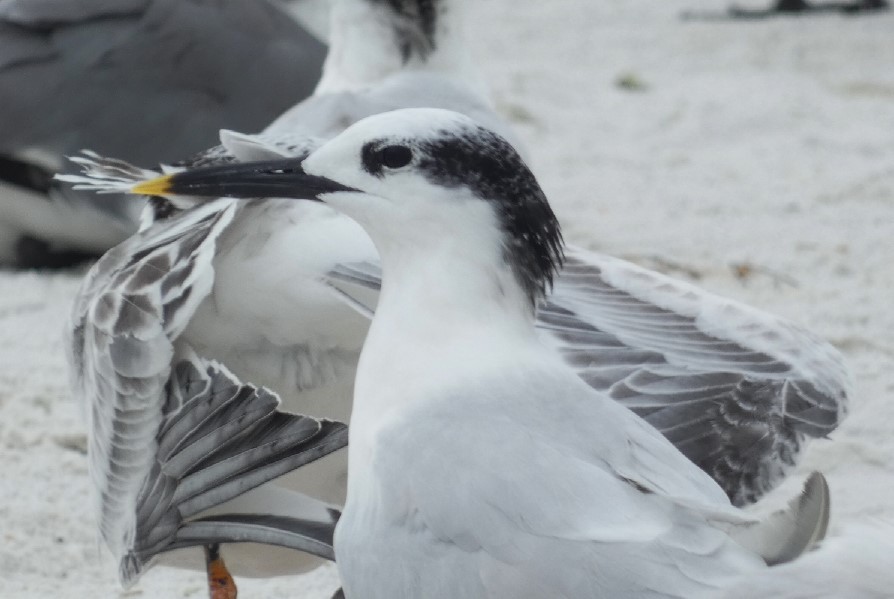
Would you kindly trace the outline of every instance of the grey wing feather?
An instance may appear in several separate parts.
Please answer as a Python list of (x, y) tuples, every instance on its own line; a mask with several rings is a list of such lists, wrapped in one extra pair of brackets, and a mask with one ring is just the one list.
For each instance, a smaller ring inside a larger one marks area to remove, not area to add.
[[(825, 436), (836, 428), (846, 414), (850, 380), (841, 355), (827, 343), (791, 323), (626, 262), (569, 247), (566, 264), (548, 301), (538, 311), (537, 326), (587, 384), (627, 406), (661, 431), (674, 445), (715, 479), (737, 505), (752, 503), (776, 485), (795, 462), (806, 438)], [(327, 282), (359, 312), (374, 310), (382, 275), (378, 264), (342, 264), (328, 274)]]
[(323, 138), (304, 135), (297, 135), (293, 132), (268, 132), (250, 135), (227, 130), (221, 130), (220, 135), (222, 145), (237, 161), (244, 162), (290, 158), (303, 159), (325, 142)]
[(324, 142), (319, 138), (297, 135), (291, 132), (278, 134), (273, 133), (245, 134), (227, 130), (220, 131), (221, 144), (196, 153), (188, 158), (172, 163), (171, 167), (189, 169), (219, 165), (237, 162), (243, 162), (291, 157), (296, 158), (304, 158)]
[(813, 548), (826, 537), (830, 512), (830, 501), (828, 485), (821, 473), (815, 471), (808, 478), (800, 495), (793, 498), (787, 507), (772, 514), (756, 523), (749, 523), (731, 530), (730, 533), (736, 542), (760, 555), (768, 565), (776, 565), (794, 560), (807, 551)]
[(210, 292), (213, 281), (212, 261), (217, 237), (233, 217), (236, 206), (225, 200), (200, 207), (135, 236), (109, 251), (88, 273), (77, 296), (69, 329), (68, 357), (76, 395), (84, 407), (88, 423), (90, 471), (97, 491), (100, 532), (116, 556), (134, 542), (136, 525), (133, 507), (144, 478), (153, 465), (158, 428), (162, 424), (165, 390), (175, 352), (172, 341), (183, 331), (199, 303)]
[(281, 546), (301, 551), (334, 561), (333, 542), (333, 533), (338, 520), (338, 512), (333, 510), (328, 520), (315, 520), (282, 516), (247, 514), (229, 514), (197, 519), (183, 525), (177, 532), (171, 549), (216, 543), (250, 542)]
[(806, 437), (825, 436), (836, 428), (846, 413), (850, 380), (841, 355), (827, 343), (788, 322), (623, 261), (572, 249), (550, 299), (537, 314), (541, 329), (586, 382), (636, 412), (666, 435), (681, 451), (713, 477), (737, 505), (751, 503), (776, 485), (795, 461)]
[(70, 0), (63, 2), (56, 0), (1, 0), (0, 5), (0, 21), (4, 21), (25, 27), (47, 28), (59, 25), (88, 21), (96, 19), (131, 16), (144, 10), (151, 0), (119, 0), (112, 2), (105, 0)]
[(177, 363), (168, 384), (164, 411), (165, 417), (158, 430), (155, 462), (144, 480), (136, 502), (136, 531), (134, 544), (121, 559), (120, 571), (123, 582), (130, 585), (156, 556), (169, 550), (215, 542), (259, 542), (287, 546), (332, 559), (331, 534), (336, 517), (321, 521), (286, 517), (237, 514), (195, 518), (199, 514), (347, 445), (347, 427), (341, 423), (279, 412), (279, 398), (266, 389), (243, 384), (221, 366), (192, 357)]
[[(312, 92), (320, 75), (326, 48), (274, 3), (265, 1), (209, 3), (192, 0), (133, 0), (118, 2), (103, 0), (5, 0), (0, 7), (0, 103), (4, 106), (0, 127), (4, 132), (0, 153), (13, 154), (23, 149), (39, 149), (60, 156), (86, 147), (139, 164), (169, 162), (212, 145), (221, 126), (244, 131), (259, 130), (272, 118)], [(189, 128), (180, 126), (183, 112), (193, 115)]]
[(325, 281), (333, 291), (337, 299), (341, 301), (362, 315), (372, 319), (381, 286), (381, 269), (379, 265), (368, 262), (361, 263), (340, 264), (327, 273)]
[(381, 287), (382, 273), (380, 265), (369, 262), (339, 264), (326, 275), (334, 282), (337, 281), (352, 285), (369, 290), (379, 290)]
[(231, 153), (222, 145), (217, 145), (202, 151), (198, 152), (187, 158), (172, 163), (172, 167), (188, 169), (206, 167), (231, 163), (236, 161), (236, 157)]

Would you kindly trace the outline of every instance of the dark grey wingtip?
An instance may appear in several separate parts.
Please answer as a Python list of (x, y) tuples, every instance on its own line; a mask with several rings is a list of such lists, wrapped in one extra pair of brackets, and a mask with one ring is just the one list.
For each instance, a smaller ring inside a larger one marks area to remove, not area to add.
[(805, 483), (801, 496), (799, 510), (805, 513), (816, 513), (814, 531), (806, 540), (803, 551), (812, 550), (826, 537), (831, 511), (831, 501), (829, 487), (827, 481), (822, 473), (815, 471), (809, 477)]
[(826, 479), (820, 472), (814, 471), (807, 479), (800, 495), (797, 499), (796, 516), (796, 527), (775, 563), (782, 563), (793, 560), (806, 551), (810, 550), (824, 539), (827, 532), (830, 515), (830, 493)]
[(768, 565), (772, 566), (792, 561), (805, 552), (813, 548), (824, 539), (827, 532), (830, 514), (830, 494), (826, 478), (819, 472), (813, 472), (806, 481), (800, 494), (790, 502), (789, 508), (771, 516), (763, 525), (767, 530), (767, 542), (761, 554)]
[(827, 532), (830, 513), (830, 495), (828, 485), (824, 476), (819, 472), (813, 472), (806, 481), (799, 497), (792, 501), (790, 508), (793, 512), (794, 526), (784, 543), (771, 555), (765, 556), (766, 563), (771, 566), (791, 561), (812, 548), (824, 538)]
[(132, 553), (128, 553), (119, 561), (119, 579), (122, 585), (125, 589), (129, 589), (134, 584), (138, 578), (140, 573), (143, 569), (142, 565), (137, 557)]
[(337, 517), (324, 521), (273, 515), (249, 514), (223, 514), (192, 521), (181, 526), (177, 532), (174, 540), (165, 550), (170, 550), (187, 547), (212, 544), (257, 543), (284, 547), (307, 553), (334, 562), (333, 538)]
[(244, 384), (219, 365), (194, 357), (177, 364), (169, 381), (167, 403), (169, 417), (158, 429), (156, 460), (137, 498), (135, 539), (119, 563), (119, 577), (124, 586), (132, 585), (150, 565), (155, 556), (179, 548), (217, 543), (251, 542), (281, 545), (332, 560), (331, 536), (338, 515), (328, 512), (328, 517), (318, 521), (275, 516), (244, 514), (199, 517), (206, 511), (347, 445), (349, 431), (344, 423), (278, 411), (278, 397), (266, 389)]
[(690, 289), (669, 277), (614, 259), (572, 248), (553, 294), (537, 313), (538, 327), (547, 332), (565, 359), (589, 385), (612, 396), (658, 429), (683, 453), (721, 486), (735, 506), (751, 505), (782, 482), (800, 460), (809, 439), (826, 437), (843, 421), (852, 384), (841, 353), (803, 328), (742, 305), (734, 307), (743, 336), (692, 316), (688, 310), (669, 310), (660, 298), (688, 295), (694, 305), (736, 305), (715, 295)]
[(333, 544), (334, 531), (341, 514), (337, 509), (329, 508), (327, 512), (328, 520), (319, 520), (260, 514), (220, 514), (190, 521), (182, 524), (164, 544), (147, 551), (127, 553), (119, 562), (119, 579), (125, 588), (131, 588), (149, 567), (158, 555), (183, 548), (240, 543), (254, 543), (277, 546), (304, 552), (333, 562), (335, 558)]

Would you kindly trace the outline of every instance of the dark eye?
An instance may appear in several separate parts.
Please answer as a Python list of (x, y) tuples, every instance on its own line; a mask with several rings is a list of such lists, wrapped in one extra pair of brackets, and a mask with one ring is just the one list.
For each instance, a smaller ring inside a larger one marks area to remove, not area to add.
[(408, 165), (412, 160), (412, 152), (408, 147), (399, 145), (387, 146), (379, 150), (381, 164), (388, 168), (395, 169)]

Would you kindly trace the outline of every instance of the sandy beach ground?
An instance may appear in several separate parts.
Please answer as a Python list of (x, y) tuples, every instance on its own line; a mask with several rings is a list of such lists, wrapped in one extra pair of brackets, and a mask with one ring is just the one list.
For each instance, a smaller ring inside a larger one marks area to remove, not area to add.
[[(829, 477), (833, 506), (831, 536), (847, 534), (849, 523), (894, 523), (894, 128), (894, 13), (856, 18), (829, 16), (748, 22), (684, 22), (678, 16), (683, 9), (722, 9), (723, 1), (593, 0), (484, 0), (473, 3), (472, 41), (497, 109), (515, 124), (534, 169), (560, 217), (567, 241), (629, 259), (805, 324), (844, 351), (855, 378), (850, 418), (831, 438), (811, 444), (796, 476), (817, 469)], [(98, 548), (91, 519), (82, 422), (69, 392), (60, 336), (80, 274), (0, 273), (0, 596), (17, 598), (152, 597), (205, 597), (203, 574), (155, 568), (128, 592), (118, 588), (113, 563)], [(329, 597), (338, 584), (333, 568), (303, 576), (264, 581), (240, 580), (240, 597)], [(780, 493), (792, 493), (801, 482), (796, 477)]]

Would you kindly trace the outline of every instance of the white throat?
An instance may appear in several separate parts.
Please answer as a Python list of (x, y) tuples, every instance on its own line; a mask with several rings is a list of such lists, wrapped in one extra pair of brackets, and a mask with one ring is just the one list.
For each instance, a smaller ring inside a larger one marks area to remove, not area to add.
[(456, 78), (483, 92), (483, 86), (467, 50), (463, 28), (463, 0), (440, 0), (434, 35), (434, 49), (424, 57), (415, 53), (405, 56), (397, 39), (387, 3), (374, 4), (369, 0), (337, 0), (332, 10), (330, 20), (330, 48), (324, 65), (323, 74), (315, 94), (362, 90), (400, 71), (418, 71), (435, 72), (451, 78)]
[(468, 240), (444, 234), (442, 246), (419, 249), (377, 243), (383, 266), (383, 285), (373, 322), (363, 348), (356, 378), (352, 426), (358, 424), (357, 430), (386, 416), (390, 412), (464, 379), (488, 372), (521, 347), (538, 345), (530, 302), (497, 248), (467, 246)]

